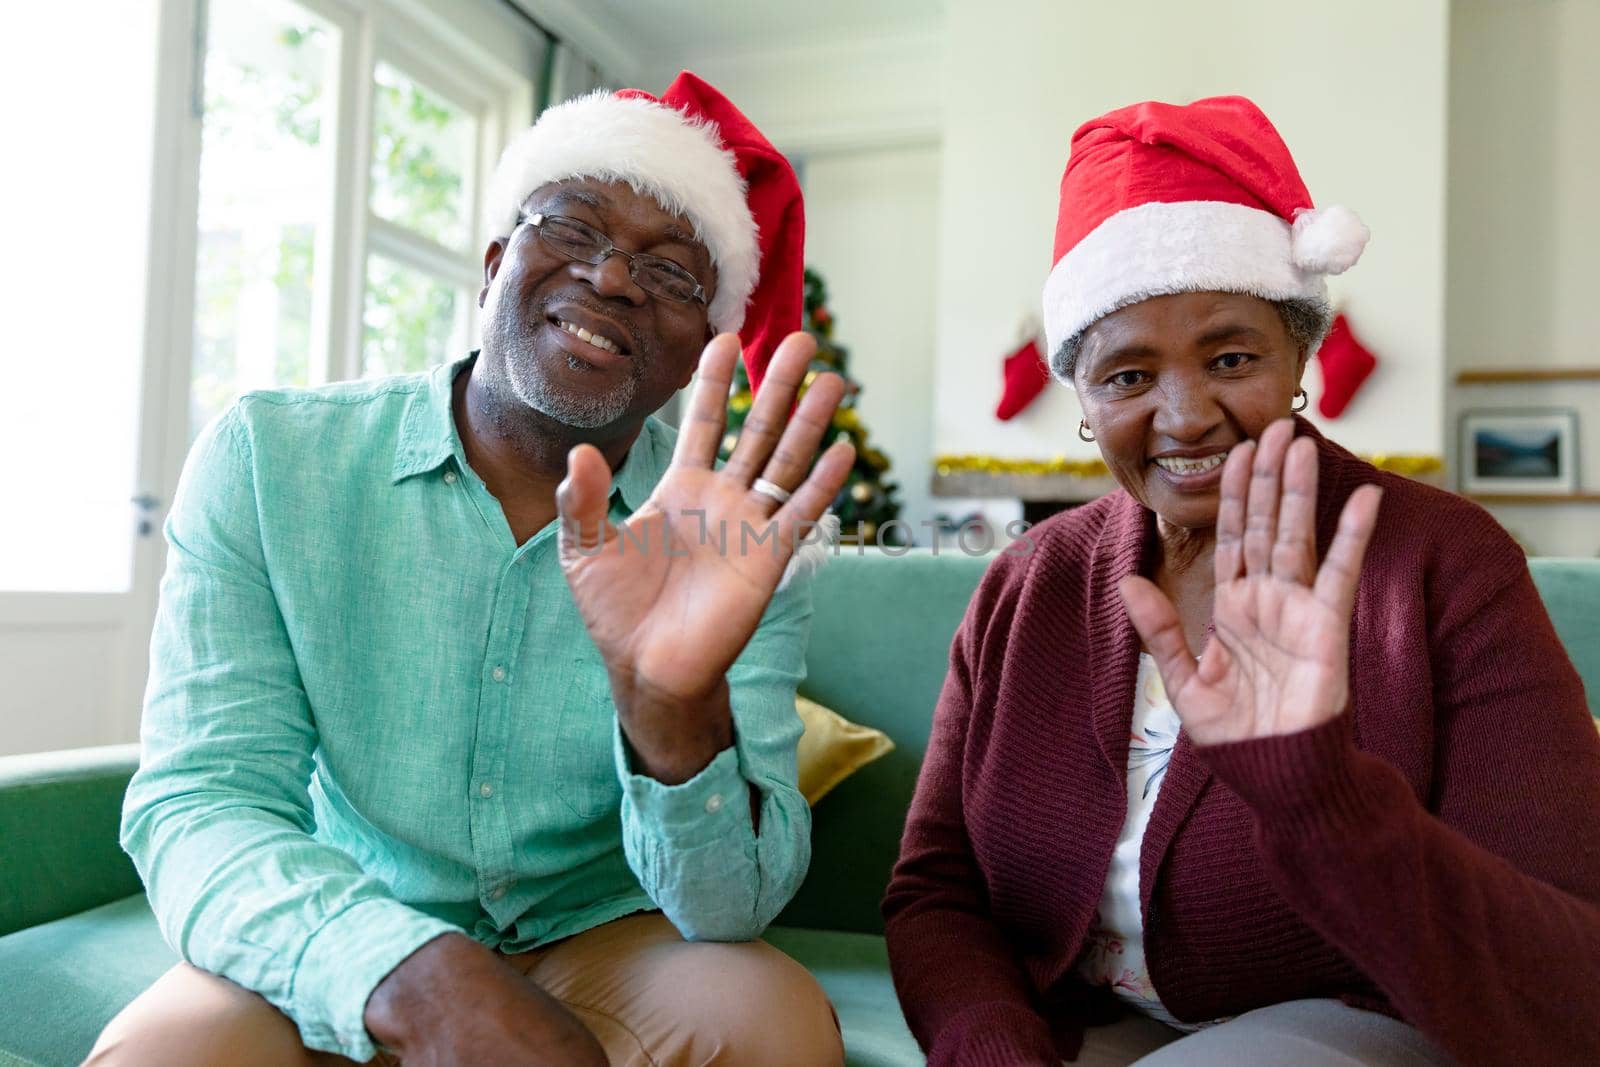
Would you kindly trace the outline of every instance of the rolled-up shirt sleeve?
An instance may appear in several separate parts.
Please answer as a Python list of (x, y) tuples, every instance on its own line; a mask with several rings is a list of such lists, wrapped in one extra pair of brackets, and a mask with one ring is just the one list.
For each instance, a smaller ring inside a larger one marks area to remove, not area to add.
[(384, 977), (423, 943), (458, 928), (403, 904), (343, 851), (315, 841), (309, 787), (318, 735), (268, 573), (261, 540), (248, 436), (238, 404), (209, 427), (192, 450), (165, 528), (169, 549), (151, 647), (150, 675), (143, 716), (141, 765), (126, 795), (120, 839), (139, 870), (164, 936), (185, 960), (261, 994), (296, 1022), (305, 1045), (365, 1061), (376, 1051), (363, 1021), (367, 998)]
[[(795, 708), (795, 692), (805, 673), (804, 659), (812, 612), (810, 579), (797, 577), (773, 598), (757, 631), (728, 675), (735, 741), (689, 781), (670, 786), (635, 772), (620, 726), (615, 729), (614, 750), (623, 787), (622, 816), (624, 848), (628, 863), (649, 897), (688, 940), (736, 941), (757, 938), (799, 889), (810, 861), (810, 810), (798, 787), (796, 749), (803, 728)], [(752, 819), (751, 788), (759, 799), (759, 827)]]

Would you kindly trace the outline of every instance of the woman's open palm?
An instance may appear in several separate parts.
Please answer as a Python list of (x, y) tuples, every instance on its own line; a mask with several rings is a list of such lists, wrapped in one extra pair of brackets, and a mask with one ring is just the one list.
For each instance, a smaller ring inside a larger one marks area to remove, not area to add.
[(1238, 444), (1228, 457), (1222, 479), (1215, 547), (1214, 637), (1198, 664), (1189, 649), (1177, 611), (1168, 597), (1147, 578), (1125, 578), (1120, 587), (1130, 618), (1156, 662), (1175, 710), (1193, 741), (1203, 745), (1286, 734), (1314, 727), (1341, 714), (1348, 703), (1348, 637), (1361, 563), (1376, 520), (1381, 490), (1371, 485), (1360, 486), (1345, 503), (1335, 538), (1319, 568), (1316, 555), (1317, 452), (1312, 439), (1294, 439), (1292, 422), (1283, 419), (1269, 427), (1259, 441)]

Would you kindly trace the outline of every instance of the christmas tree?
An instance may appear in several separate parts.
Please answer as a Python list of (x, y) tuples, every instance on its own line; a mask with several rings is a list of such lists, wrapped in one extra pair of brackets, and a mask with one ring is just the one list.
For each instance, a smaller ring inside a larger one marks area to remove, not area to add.
[[(833, 371), (845, 381), (846, 392), (833, 416), (830, 431), (819, 444), (818, 454), (836, 440), (847, 439), (855, 446), (855, 464), (830, 509), (841, 519), (841, 541), (898, 545), (910, 542), (904, 524), (888, 525), (899, 516), (898, 486), (885, 478), (891, 466), (888, 456), (870, 444), (856, 407), (862, 386), (849, 375), (847, 350), (833, 341), (834, 319), (827, 306), (827, 290), (821, 277), (808, 268), (804, 273), (804, 328), (816, 340), (817, 349), (800, 390), (801, 396), (819, 374)], [(727, 432), (722, 444), (721, 458), (729, 458), (754, 398), (742, 362), (736, 366), (733, 390), (729, 398)]]

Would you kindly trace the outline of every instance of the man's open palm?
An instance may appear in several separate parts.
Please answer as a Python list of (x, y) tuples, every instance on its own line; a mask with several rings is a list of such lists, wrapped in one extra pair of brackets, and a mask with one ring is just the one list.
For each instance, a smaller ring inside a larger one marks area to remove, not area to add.
[[(619, 526), (606, 519), (611, 472), (597, 448), (583, 444), (570, 452), (567, 476), (558, 490), (562, 567), (586, 627), (612, 673), (679, 700), (692, 700), (715, 689), (753, 634), (798, 542), (815, 534), (815, 524), (839, 491), (854, 460), (849, 443), (835, 443), (810, 467), (845, 387), (836, 374), (819, 375), (795, 408), (794, 401), (816, 346), (806, 334), (794, 333), (779, 346), (729, 462), (719, 470), (714, 465), (725, 427), (726, 402), (739, 346), (736, 336), (723, 334), (707, 345), (671, 464), (649, 499)], [(752, 487), (759, 478), (793, 495), (784, 504)]]

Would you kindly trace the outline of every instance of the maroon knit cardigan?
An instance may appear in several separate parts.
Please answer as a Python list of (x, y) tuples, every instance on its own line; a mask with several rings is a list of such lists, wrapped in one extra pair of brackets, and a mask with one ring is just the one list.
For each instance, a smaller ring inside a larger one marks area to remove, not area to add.
[[(1462, 1063), (1600, 1063), (1600, 744), (1581, 689), (1514, 542), (1483, 510), (1460, 498), (1374, 469), (1300, 422), (1298, 432), (1319, 442), (1319, 553), (1327, 551), (1344, 500), (1364, 481), (1386, 489), (1351, 620), (1351, 714), (1302, 733), (1203, 748), (1181, 734), (1142, 844), (1141, 889), (1148, 968), (1163, 1005), (1181, 1021), (1209, 1020), (1296, 998), (1335, 997), (1402, 1017)], [(1108, 997), (1074, 975), (1125, 815), (1127, 753), (1140, 642), (1115, 591), (1119, 578), (1154, 567), (1153, 515), (1121, 491), (1033, 528), (1031, 554), (1000, 556), (980, 584), (958, 631), (897, 865), (884, 904), (893, 977), (911, 1028), (935, 1064), (1054, 1064), (1079, 1052), (1084, 1024), (1104, 1020)]]

